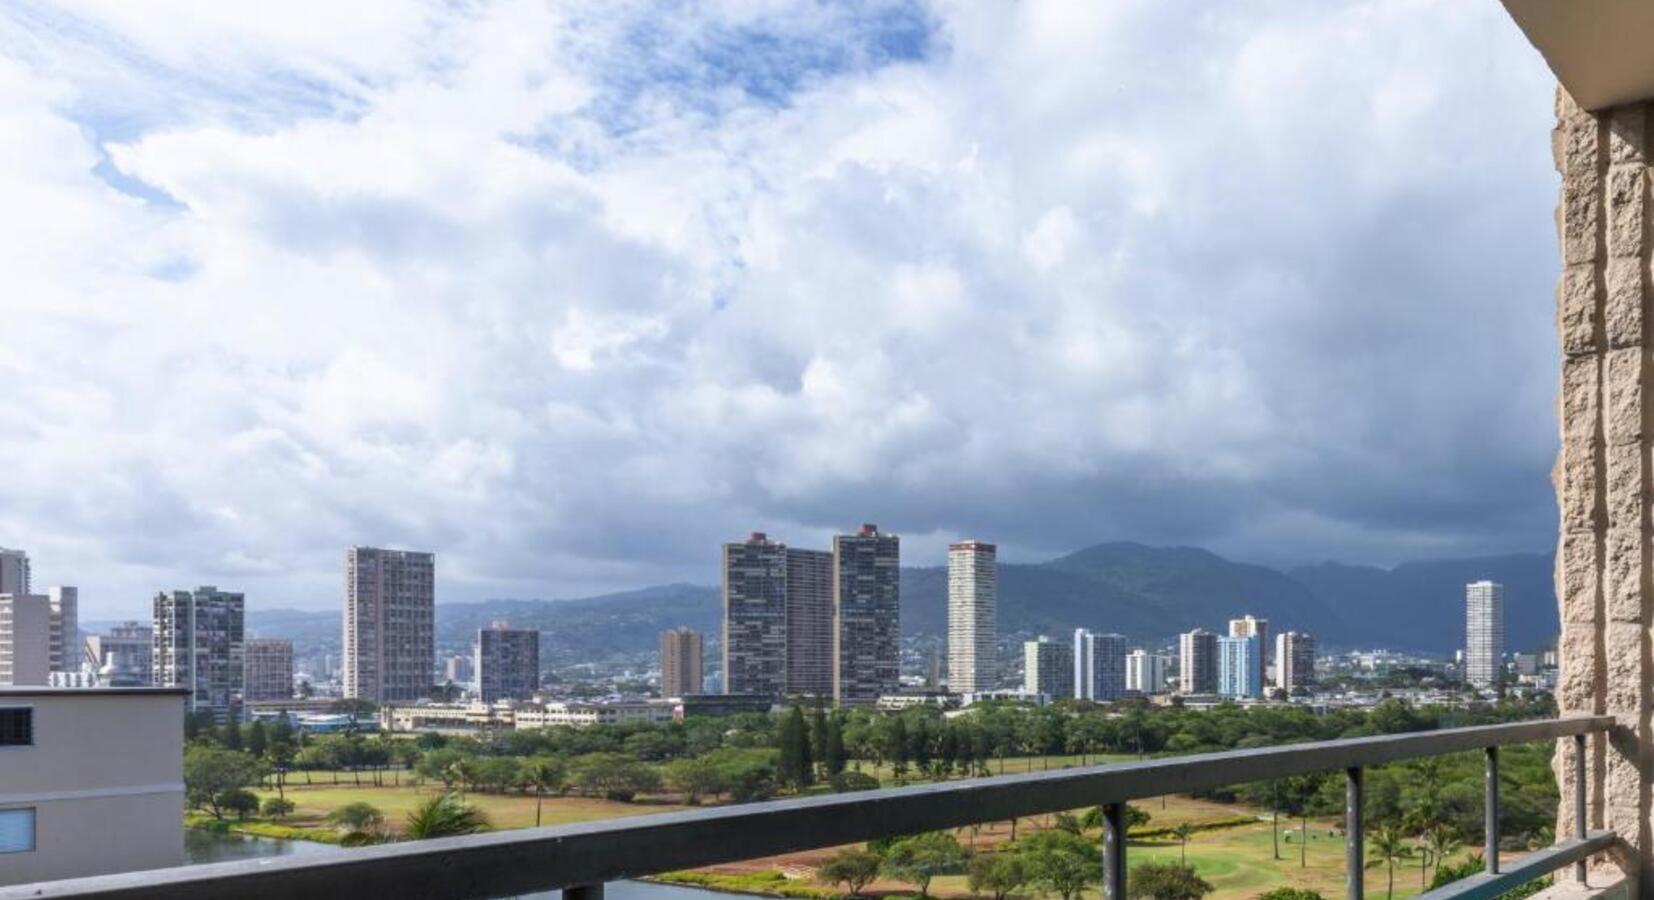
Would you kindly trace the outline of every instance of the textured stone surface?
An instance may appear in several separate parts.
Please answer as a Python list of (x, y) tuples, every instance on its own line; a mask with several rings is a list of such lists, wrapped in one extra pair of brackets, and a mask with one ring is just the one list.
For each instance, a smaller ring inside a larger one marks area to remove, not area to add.
[(1615, 165), (1608, 175), (1606, 205), (1608, 213), (1608, 252), (1610, 256), (1635, 258), (1644, 254), (1644, 214), (1647, 176), (1646, 167), (1640, 164)]
[(1607, 350), (1603, 383), (1604, 394), (1604, 440), (1611, 445), (1640, 443), (1643, 435), (1642, 419), (1643, 413), (1642, 379), (1644, 370), (1643, 350), (1638, 347)]
[(1607, 475), (1605, 510), (1606, 514), (1605, 523), (1609, 529), (1635, 532), (1635, 537), (1640, 539), (1646, 510), (1648, 454), (1641, 443), (1610, 445), (1604, 449), (1603, 454)]
[[(1605, 336), (1610, 347), (1625, 347), (1645, 345), (1643, 299), (1646, 281), (1645, 267), (1639, 258), (1616, 258), (1608, 261), (1605, 270), (1606, 303), (1603, 311)], [(1590, 287), (1576, 286), (1574, 290), (1595, 292), (1599, 287), (1595, 282), (1597, 270), (1593, 264), (1571, 267), (1579, 273), (1573, 277), (1578, 280), (1590, 280)], [(1593, 318), (1589, 338), (1594, 340), (1597, 336)], [(1568, 302), (1585, 302), (1585, 298), (1570, 298)], [(1578, 336), (1575, 340), (1584, 340), (1586, 336)], [(1590, 298), (1594, 302), (1594, 292)]]
[[(1651, 448), (1647, 325), (1650, 284), (1648, 109), (1643, 103), (1594, 115), (1583, 112), (1559, 91), (1553, 146), (1562, 180), (1558, 230), (1565, 267), (1557, 291), (1557, 323), (1563, 356), (1559, 403), (1561, 450), (1554, 472), (1561, 517), (1557, 562), (1557, 588), (1562, 622), (1557, 700), (1561, 712), (1605, 712), (1619, 723), (1610, 737), (1593, 739), (1589, 774), (1591, 825), (1612, 828), (1628, 841), (1626, 850), (1611, 855), (1646, 897), (1654, 887), (1649, 865), (1651, 841), (1650, 760), (1650, 685), (1654, 680), (1653, 534), (1649, 509)], [(1553, 764), (1562, 789), (1557, 834), (1572, 833), (1572, 742), (1560, 742)]]
[[(1642, 531), (1634, 528), (1610, 528), (1603, 543), (1605, 562), (1603, 576), (1604, 617), (1610, 625), (1619, 624), (1637, 626), (1644, 624), (1644, 594), (1642, 581), (1646, 567), (1646, 545)], [(1632, 675), (1641, 675), (1640, 671), (1632, 671)]]
[(1599, 536), (1591, 530), (1566, 531), (1560, 537), (1557, 561), (1557, 594), (1561, 608), (1561, 619), (1565, 628), (1570, 623), (1588, 626), (1583, 634), (1594, 639), (1594, 628), (1600, 617), (1597, 602), (1601, 577), (1599, 554)]

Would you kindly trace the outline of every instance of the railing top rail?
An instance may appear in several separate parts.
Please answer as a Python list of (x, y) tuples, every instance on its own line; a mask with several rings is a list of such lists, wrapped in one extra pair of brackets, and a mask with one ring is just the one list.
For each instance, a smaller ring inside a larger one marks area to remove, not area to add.
[(486, 898), (604, 882), (868, 840), (1215, 787), (1605, 731), (1615, 722), (1609, 716), (1572, 717), (1249, 749), (694, 810), (621, 819), (361, 848), (344, 853), (221, 863), (0, 888), (0, 900), (16, 898), (200, 898), (234, 896), (242, 899), (413, 896), (432, 898)]

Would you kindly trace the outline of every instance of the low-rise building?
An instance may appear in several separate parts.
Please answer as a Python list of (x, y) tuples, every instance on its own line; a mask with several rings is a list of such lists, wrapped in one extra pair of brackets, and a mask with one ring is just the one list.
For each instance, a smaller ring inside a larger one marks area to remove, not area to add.
[(673, 720), (677, 704), (667, 700), (644, 699), (595, 702), (568, 701), (547, 703), (542, 707), (516, 710), (516, 728), (527, 729), (557, 726), (584, 727), (600, 724), (606, 725), (641, 722), (665, 722)]
[(879, 711), (894, 712), (923, 707), (934, 707), (944, 709), (958, 708), (961, 701), (961, 695), (944, 692), (928, 692), (924, 693), (908, 693), (884, 695), (878, 698), (874, 707)]
[(183, 819), (185, 799), (182, 771), (183, 716), (187, 692), (178, 689), (0, 687), (0, 838), (0, 884), (16, 884), (184, 865)]
[(513, 728), (515, 721), (515, 712), (510, 705), (477, 703), (459, 704), (439, 704), (431, 703), (407, 706), (382, 707), (380, 711), (380, 726), (387, 731), (398, 732), (429, 731), (448, 733), (473, 733), (482, 731)]
[(675, 718), (681, 720), (689, 716), (727, 716), (748, 713), (768, 713), (776, 706), (774, 697), (758, 694), (737, 694), (703, 693), (686, 695), (676, 698)]

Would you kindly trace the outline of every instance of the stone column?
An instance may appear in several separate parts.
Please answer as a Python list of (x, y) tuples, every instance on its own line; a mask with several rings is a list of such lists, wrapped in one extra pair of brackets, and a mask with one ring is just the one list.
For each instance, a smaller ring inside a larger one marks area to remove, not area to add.
[[(1561, 516), (1557, 563), (1557, 592), (1562, 621), (1557, 699), (1561, 712), (1611, 714), (1618, 722), (1610, 737), (1593, 739), (1589, 827), (1614, 829), (1630, 846), (1609, 860), (1634, 879), (1640, 896), (1650, 896), (1650, 758), (1650, 631), (1654, 584), (1650, 553), (1651, 371), (1649, 352), (1650, 259), (1647, 215), (1650, 176), (1645, 137), (1647, 103), (1588, 113), (1559, 89), (1553, 148), (1562, 183), (1558, 223), (1564, 264), (1558, 294), (1558, 325), (1562, 357), (1560, 410), (1561, 450), (1554, 474)], [(1559, 743), (1555, 766), (1562, 795), (1557, 831), (1560, 838), (1573, 834), (1571, 740)]]

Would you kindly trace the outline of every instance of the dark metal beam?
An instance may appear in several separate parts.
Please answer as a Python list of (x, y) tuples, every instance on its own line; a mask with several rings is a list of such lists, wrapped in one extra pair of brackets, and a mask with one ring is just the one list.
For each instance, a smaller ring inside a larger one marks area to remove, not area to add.
[(466, 900), (601, 883), (671, 871), (973, 824), (1296, 775), (1603, 731), (1613, 725), (1612, 717), (1577, 717), (1272, 747), (686, 811), (597, 822), (367, 847), (337, 854), (230, 862), (0, 888), (0, 898), (118, 898), (122, 900), (192, 900), (226, 896), (249, 899), (396, 896)]
[(1484, 792), (1484, 864), (1487, 872), (1495, 874), (1499, 873), (1499, 864), (1500, 802), (1499, 797), (1499, 748), (1489, 746), (1485, 751)]
[(1473, 875), (1418, 896), (1415, 900), (1490, 900), (1516, 887), (1610, 848), (1619, 838), (1612, 832), (1596, 832), (1585, 838), (1574, 838), (1525, 855), (1512, 861), (1499, 873), (1484, 873)]
[(1364, 900), (1364, 831), (1363, 814), (1364, 810), (1363, 771), (1359, 766), (1346, 769), (1346, 900)]
[(1103, 890), (1104, 900), (1125, 900), (1127, 822), (1124, 803), (1113, 803), (1104, 807), (1104, 869)]

